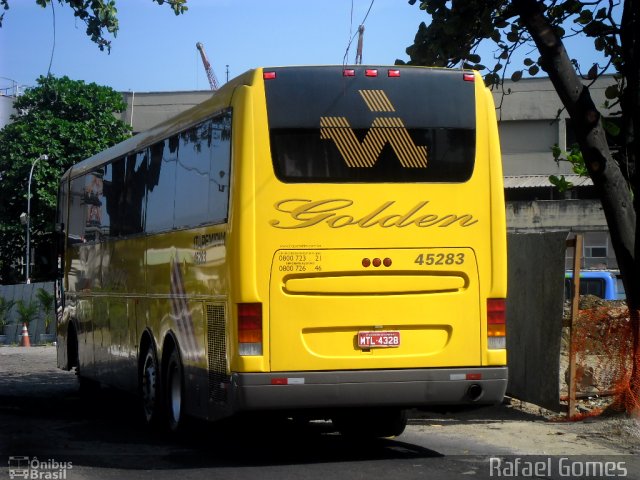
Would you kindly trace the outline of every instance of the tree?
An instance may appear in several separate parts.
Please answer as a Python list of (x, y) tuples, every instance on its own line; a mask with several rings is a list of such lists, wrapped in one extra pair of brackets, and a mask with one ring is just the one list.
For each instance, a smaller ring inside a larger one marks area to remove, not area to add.
[[(17, 269), (17, 264), (25, 255), (25, 228), (19, 222), (20, 214), (26, 211), (28, 177), (34, 161), (42, 154), (48, 155), (48, 160), (40, 160), (34, 168), (31, 189), (31, 244), (36, 252), (51, 248), (54, 229), (58, 182), (63, 172), (73, 164), (127, 138), (130, 134), (130, 127), (115, 117), (114, 113), (123, 111), (126, 106), (120, 94), (108, 87), (71, 80), (67, 77), (48, 76), (37, 79), (38, 86), (26, 90), (24, 95), (16, 99), (14, 106), (18, 113), (12, 116), (13, 122), (0, 131), (0, 189), (2, 200), (0, 207), (0, 282), (9, 283), (23, 280)], [(35, 259), (34, 277), (46, 275), (47, 266)], [(55, 265), (48, 265), (50, 271)]]
[[(637, 166), (640, 155), (637, 133), (640, 128), (640, 2), (632, 0), (618, 2), (599, 0), (557, 0), (546, 2), (534, 0), (422, 0), (419, 6), (433, 18), (431, 25), (421, 24), (413, 45), (407, 49), (411, 64), (451, 66), (459, 64), (485, 71), (485, 82), (490, 85), (500, 85), (516, 50), (528, 46), (540, 53), (538, 58), (525, 57), (523, 63), (530, 75), (536, 75), (540, 69), (547, 73), (571, 119), (587, 171), (600, 197), (624, 283), (634, 331), (636, 359), (640, 359), (640, 347), (638, 343), (640, 320), (640, 177)], [(603, 108), (616, 109), (622, 121), (623, 148), (615, 157), (608, 147), (602, 113), (596, 107), (583, 80), (591, 81), (610, 67), (615, 69), (617, 84), (606, 92), (610, 102)], [(602, 53), (608, 61), (607, 66), (593, 65), (583, 77), (578, 61), (570, 59), (561, 39), (574, 35), (582, 35), (593, 42), (594, 49)], [(488, 69), (475, 51), (482, 41), (494, 41), (497, 47), (496, 64)], [(636, 360), (631, 382), (632, 396), (640, 392), (640, 362)], [(515, 82), (522, 77), (523, 70), (517, 70), (510, 76)]]
[[(86, 32), (92, 41), (96, 43), (101, 51), (105, 49), (110, 53), (111, 45), (111, 41), (105, 38), (106, 32), (116, 38), (119, 28), (116, 4), (116, 0), (57, 0), (61, 5), (68, 4), (73, 11), (75, 16), (82, 20), (86, 25)], [(170, 6), (177, 16), (188, 11), (187, 0), (152, 0), (160, 5), (166, 4)], [(0, 7), (5, 10), (0, 16), (0, 28), (6, 12), (9, 8), (9, 0), (0, 0)], [(51, 4), (53, 9), (52, 0), (36, 0), (37, 4), (44, 8)]]

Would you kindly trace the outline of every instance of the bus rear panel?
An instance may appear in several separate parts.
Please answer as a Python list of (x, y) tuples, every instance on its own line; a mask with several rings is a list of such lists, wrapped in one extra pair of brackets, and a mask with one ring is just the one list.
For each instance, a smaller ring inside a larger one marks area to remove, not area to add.
[[(252, 252), (237, 258), (240, 273), (250, 272), (248, 282), (238, 289), (236, 313), (247, 305), (260, 305), (260, 342), (245, 354), (239, 352), (232, 367), (238, 409), (415, 406), (500, 402), (505, 392), (507, 375), (504, 336), (504, 299), (506, 295), (505, 225), (501, 167), (493, 103), (479, 76), (471, 72), (418, 68), (363, 67), (265, 68), (251, 93), (255, 168), (240, 171), (253, 187), (239, 192), (253, 208), (246, 219), (244, 208), (238, 215), (238, 228)], [(238, 312), (238, 326), (245, 321)]]

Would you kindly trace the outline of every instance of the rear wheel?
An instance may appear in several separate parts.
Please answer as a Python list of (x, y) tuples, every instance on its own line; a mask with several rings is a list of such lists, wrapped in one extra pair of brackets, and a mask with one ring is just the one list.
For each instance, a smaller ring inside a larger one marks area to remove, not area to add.
[(174, 432), (180, 429), (184, 422), (183, 415), (183, 398), (184, 394), (183, 375), (183, 369), (179, 353), (175, 348), (171, 354), (167, 363), (166, 378), (166, 396), (168, 428)]
[(367, 408), (355, 410), (346, 410), (335, 415), (332, 419), (334, 426), (339, 430), (342, 435), (354, 437), (374, 438), (398, 436), (405, 430), (407, 423), (407, 410), (395, 408)]
[(159, 371), (156, 353), (154, 348), (150, 346), (144, 356), (140, 374), (140, 393), (143, 417), (145, 421), (148, 425), (154, 425), (158, 424), (161, 416), (161, 409), (160, 382)]

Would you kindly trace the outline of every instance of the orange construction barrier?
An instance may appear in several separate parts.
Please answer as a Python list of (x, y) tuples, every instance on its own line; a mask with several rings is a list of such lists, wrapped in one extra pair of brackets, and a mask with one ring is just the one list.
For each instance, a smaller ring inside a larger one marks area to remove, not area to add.
[(26, 323), (24, 323), (23, 326), (21, 336), (20, 346), (25, 347), (30, 347), (30, 340), (28, 330)]

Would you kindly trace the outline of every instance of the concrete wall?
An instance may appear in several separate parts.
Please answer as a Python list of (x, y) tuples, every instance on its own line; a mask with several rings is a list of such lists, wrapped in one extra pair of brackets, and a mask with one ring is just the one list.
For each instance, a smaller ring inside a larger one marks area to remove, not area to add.
[[(37, 298), (36, 293), (39, 288), (43, 288), (53, 294), (53, 282), (45, 283), (22, 284), (12, 285), (0, 285), (0, 296), (6, 299), (15, 301), (22, 300), (27, 303), (30, 302), (37, 302)], [(18, 323), (18, 317), (15, 305), (8, 315), (10, 326), (6, 328), (7, 337), (6, 344), (19, 343), (22, 325)], [(45, 333), (44, 324), (44, 314), (40, 309), (38, 319), (31, 322), (29, 326), (30, 339), (32, 343), (37, 342), (40, 334)], [(55, 319), (50, 328), (51, 333), (55, 333)]]
[(568, 230), (581, 232), (588, 231), (607, 231), (606, 220), (599, 200), (585, 200), (579, 199), (574, 200), (524, 201), (508, 201), (506, 207), (508, 232), (525, 232), (542, 231)]
[(564, 293), (564, 261), (567, 232), (519, 234), (508, 234), (508, 288), (507, 311), (507, 339), (509, 378), (507, 395), (556, 411), (560, 410), (560, 392), (559, 383), (560, 355)]
[(119, 119), (132, 126), (134, 132), (137, 133), (147, 130), (160, 123), (212, 97), (212, 92), (208, 90), (206, 91), (162, 92), (124, 92), (123, 97), (127, 105), (126, 110), (119, 115)]
[[(578, 199), (577, 200), (537, 201), (511, 201), (506, 204), (508, 233), (522, 233), (567, 231), (584, 234), (584, 248), (581, 265), (583, 269), (602, 269), (617, 270), (618, 266), (602, 207), (599, 200)], [(573, 249), (568, 249), (564, 264), (566, 269), (571, 269), (573, 262)]]

